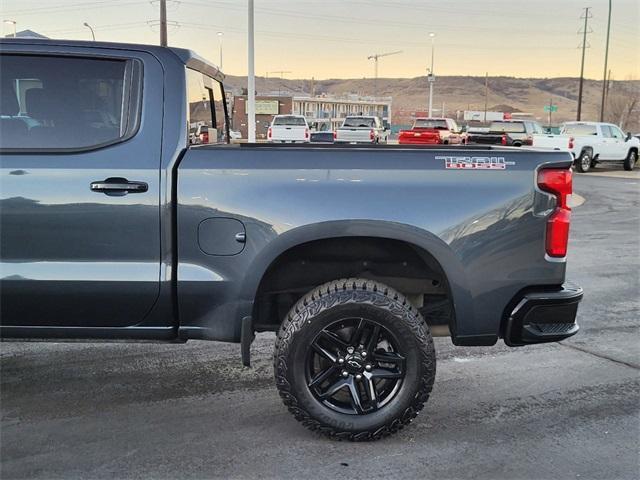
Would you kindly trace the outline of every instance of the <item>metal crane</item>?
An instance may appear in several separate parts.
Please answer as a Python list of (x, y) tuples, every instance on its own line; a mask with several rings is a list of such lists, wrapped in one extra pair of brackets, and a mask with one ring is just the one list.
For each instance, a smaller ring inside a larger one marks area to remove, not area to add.
[(374, 60), (374, 89), (375, 95), (377, 95), (377, 91), (378, 69), (378, 60), (379, 58), (398, 54), (403, 52), (401, 51), (393, 51), (395, 52), (382, 53), (378, 53), (371, 55), (366, 58), (369, 60)]

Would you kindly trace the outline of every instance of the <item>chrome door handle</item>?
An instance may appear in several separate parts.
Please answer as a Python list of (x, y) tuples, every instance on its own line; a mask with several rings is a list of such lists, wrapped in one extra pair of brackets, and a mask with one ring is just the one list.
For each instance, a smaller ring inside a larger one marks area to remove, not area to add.
[(148, 184), (144, 182), (129, 181), (125, 178), (116, 177), (112, 177), (102, 181), (91, 182), (90, 187), (91, 191), (113, 196), (122, 196), (131, 193), (142, 193), (148, 191)]

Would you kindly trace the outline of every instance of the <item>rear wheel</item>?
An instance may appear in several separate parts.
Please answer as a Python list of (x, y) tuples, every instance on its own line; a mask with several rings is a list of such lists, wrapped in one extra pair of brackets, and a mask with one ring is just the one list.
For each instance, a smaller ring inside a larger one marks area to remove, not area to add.
[(435, 376), (435, 353), (429, 329), (419, 313), (401, 294), (382, 284), (362, 279), (344, 279), (325, 284), (309, 293), (294, 306), (281, 326), (276, 345), (274, 364), (276, 383), (281, 397), (291, 413), (308, 428), (329, 436), (354, 440), (372, 440), (394, 433), (414, 419), (429, 397)]
[(582, 173), (586, 173), (591, 169), (592, 165), (592, 160), (593, 162), (591, 151), (587, 149), (581, 151), (580, 155), (575, 163), (577, 170)]
[(634, 169), (637, 162), (638, 156), (638, 152), (634, 149), (630, 150), (625, 160), (623, 165), (625, 170), (630, 171)]

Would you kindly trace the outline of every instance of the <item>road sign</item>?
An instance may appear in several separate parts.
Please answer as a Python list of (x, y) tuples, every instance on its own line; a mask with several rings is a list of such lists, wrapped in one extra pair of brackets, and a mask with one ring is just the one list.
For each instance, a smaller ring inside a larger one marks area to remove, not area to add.
[(544, 111), (547, 112), (557, 112), (558, 110), (558, 109), (557, 105), (545, 105), (544, 107)]

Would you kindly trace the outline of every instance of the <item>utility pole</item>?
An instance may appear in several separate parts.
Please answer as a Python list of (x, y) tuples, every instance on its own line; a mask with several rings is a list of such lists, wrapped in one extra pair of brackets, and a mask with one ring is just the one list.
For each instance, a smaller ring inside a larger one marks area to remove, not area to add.
[(488, 72), (486, 72), (485, 79), (485, 95), (484, 114), (484, 121), (486, 124), (487, 118), (488, 98)]
[(549, 106), (548, 119), (548, 125), (551, 126), (552, 124), (552, 114), (553, 102), (553, 98), (554, 97), (550, 96)]
[(368, 60), (374, 60), (374, 96), (377, 96), (378, 92), (377, 84), (378, 78), (378, 60), (379, 58), (398, 54), (403, 52), (401, 51), (392, 52), (380, 54), (374, 54), (367, 57)]
[(612, 5), (612, 0), (609, 0), (608, 20), (606, 40), (605, 57), (603, 77), (603, 83), (601, 104), (600, 115), (600, 122), (604, 122), (605, 103), (607, 84), (606, 78), (607, 72), (608, 57), (610, 34), (611, 23)]
[(278, 96), (280, 96), (281, 92), (282, 80), (284, 80), (284, 74), (289, 74), (293, 72), (289, 71), (270, 71), (272, 72), (267, 72), (267, 79), (269, 74), (280, 74), (280, 76), (275, 78), (280, 78), (281, 80), (278, 85)]
[(582, 101), (583, 93), (584, 71), (585, 57), (586, 49), (589, 48), (587, 44), (587, 34), (592, 32), (588, 30), (588, 20), (593, 17), (590, 13), (590, 7), (584, 7), (584, 14), (579, 18), (584, 19), (584, 26), (581, 32), (577, 32), (583, 34), (582, 49), (582, 53), (581, 68), (579, 86), (578, 100), (577, 113), (577, 120), (580, 121), (581, 119)]
[(160, 0), (160, 45), (164, 47), (168, 46), (167, 39), (167, 27), (166, 4), (166, 0)]
[(255, 88), (255, 76), (254, 53), (254, 0), (248, 0), (248, 78), (247, 101), (248, 143), (255, 143), (256, 139)]

